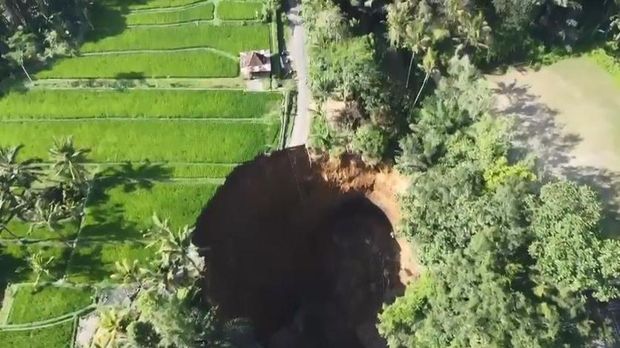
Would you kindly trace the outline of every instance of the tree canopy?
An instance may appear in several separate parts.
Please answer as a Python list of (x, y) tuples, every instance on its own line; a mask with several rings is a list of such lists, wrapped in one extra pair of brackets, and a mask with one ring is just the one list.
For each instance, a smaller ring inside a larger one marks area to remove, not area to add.
[[(428, 98), (412, 119), (412, 132), (401, 141), (402, 152), (397, 164), (411, 176), (412, 184), (402, 199), (403, 214), (402, 233), (412, 241), (427, 269), (423, 277), (408, 288), (404, 296), (385, 308), (380, 317), (379, 330), (392, 347), (583, 347), (608, 338), (607, 328), (596, 313), (596, 303), (617, 297), (619, 288), (620, 246), (617, 241), (605, 239), (600, 231), (601, 207), (595, 194), (590, 188), (565, 181), (539, 183), (527, 159), (512, 158), (510, 151), (510, 128), (505, 122), (490, 115), (490, 106), (484, 98), (490, 92), (471, 72), (468, 59), (452, 59), (451, 74), (440, 83), (434, 95)], [(469, 81), (470, 89), (462, 88)], [(418, 129), (426, 130), (416, 135)]]

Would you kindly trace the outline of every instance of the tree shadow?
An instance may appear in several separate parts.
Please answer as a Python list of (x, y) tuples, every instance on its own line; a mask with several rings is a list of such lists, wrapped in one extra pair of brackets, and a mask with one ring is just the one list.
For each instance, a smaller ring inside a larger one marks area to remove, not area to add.
[(0, 265), (2, 265), (0, 268), (0, 296), (4, 295), (4, 290), (8, 284), (17, 281), (22, 280), (18, 273), (18, 271), (29, 267), (25, 258), (15, 256), (5, 252), (5, 246), (0, 244)]
[(496, 110), (500, 114), (508, 115), (515, 123), (514, 128), (515, 132), (514, 141), (516, 147), (515, 156), (522, 156), (527, 153), (534, 154), (537, 158), (537, 170), (543, 182), (547, 182), (559, 178), (565, 178), (589, 186), (598, 193), (603, 205), (605, 215), (601, 225), (604, 236), (609, 237), (620, 238), (620, 173), (601, 167), (574, 165), (570, 162), (576, 158), (573, 152), (574, 148), (583, 140), (582, 135), (564, 132), (564, 126), (555, 121), (558, 111), (551, 108), (542, 102), (539, 96), (530, 93), (530, 86), (525, 84), (519, 84), (516, 80), (512, 83), (498, 82), (493, 92), (500, 97)]
[(91, 188), (88, 201), (88, 205), (94, 205), (103, 203), (109, 199), (109, 195), (107, 194), (107, 190), (113, 187), (122, 186), (124, 192), (132, 192), (138, 189), (148, 189), (152, 188), (155, 182), (170, 179), (172, 175), (172, 169), (162, 164), (153, 164), (149, 162), (139, 163), (135, 163), (127, 161), (121, 164), (109, 167), (98, 173), (93, 181), (94, 183)]
[(562, 166), (567, 165), (574, 156), (570, 153), (582, 140), (581, 135), (572, 133), (566, 134), (564, 127), (555, 120), (558, 111), (543, 103), (539, 97), (529, 92), (531, 86), (524, 84), (519, 84), (516, 80), (512, 83), (499, 82), (493, 92), (500, 98), (494, 111), (509, 117), (514, 124), (513, 142), (515, 146), (515, 155), (522, 156), (529, 153), (534, 154), (538, 158), (537, 168), (543, 177), (557, 175)]
[(105, 269), (102, 257), (102, 246), (98, 243), (91, 243), (87, 246), (83, 245), (77, 245), (76, 248), (87, 248), (89, 252), (83, 252), (83, 250), (78, 250), (73, 254), (69, 271), (70, 277), (84, 277), (92, 281), (98, 281), (106, 279), (109, 275), (109, 272)]
[(155, 182), (170, 179), (172, 169), (161, 164), (142, 163), (136, 164), (129, 162), (125, 163), (107, 168), (98, 174), (92, 183), (87, 203), (87, 217), (86, 222), (82, 229), (82, 234), (90, 240), (120, 240), (130, 238), (140, 238), (144, 231), (140, 230), (137, 222), (125, 219), (125, 207), (120, 203), (109, 204), (110, 195), (109, 190), (120, 187), (124, 192), (129, 193), (141, 189), (151, 189)]
[(576, 167), (566, 166), (563, 170), (562, 174), (569, 179), (589, 186), (597, 192), (602, 202), (605, 214), (601, 223), (601, 228), (604, 236), (608, 238), (620, 239), (620, 172), (615, 172), (607, 169), (588, 166), (580, 166)]

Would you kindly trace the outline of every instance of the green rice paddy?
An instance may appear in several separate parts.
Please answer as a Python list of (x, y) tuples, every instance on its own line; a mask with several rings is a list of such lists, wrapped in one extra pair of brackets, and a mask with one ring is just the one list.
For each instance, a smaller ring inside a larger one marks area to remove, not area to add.
[(169, 50), (183, 48), (208, 47), (222, 51), (238, 56), (239, 52), (257, 49), (268, 49), (270, 45), (270, 28), (268, 24), (235, 25), (215, 25), (207, 23), (189, 23), (176, 26), (150, 27), (137, 27), (127, 28), (120, 34), (107, 36), (103, 33), (96, 33), (81, 48), (81, 53), (98, 52), (109, 52), (135, 50)]
[(164, 182), (146, 183), (128, 186), (115, 178), (104, 179), (95, 183), (86, 210), (86, 215), (81, 234), (81, 239), (95, 239), (104, 241), (108, 239), (120, 240), (125, 239), (141, 239), (145, 231), (152, 227), (152, 218), (153, 214), (169, 219), (172, 226), (176, 228), (186, 225), (190, 226), (194, 224), (203, 207), (215, 193), (219, 185), (196, 182)]
[(126, 90), (122, 91), (108, 90), (93, 90), (33, 90), (25, 93), (20, 91), (10, 92), (0, 99), (0, 120), (22, 119), (64, 119), (87, 118), (259, 118), (278, 109), (281, 98), (280, 93), (257, 93), (234, 90)]
[(59, 137), (73, 136), (75, 142), (81, 146), (92, 149), (88, 156), (94, 161), (101, 162), (143, 161), (164, 162), (196, 162), (237, 163), (249, 160), (272, 147), (276, 140), (280, 125), (274, 123), (222, 122), (210, 122), (202, 120), (188, 121), (142, 120), (103, 120), (91, 122), (72, 121), (7, 122), (0, 129), (0, 146), (23, 144), (22, 155), (26, 157), (47, 158), (50, 145)]
[(162, 52), (144, 53), (126, 53), (76, 57), (60, 59), (52, 65), (50, 69), (39, 72), (36, 76), (41, 79), (50, 78), (127, 78), (188, 77), (201, 77), (205, 78), (224, 77), (235, 77), (239, 75), (239, 64), (236, 60), (218, 53), (202, 49), (193, 51)]
[(221, 1), (218, 5), (217, 12), (218, 18), (225, 20), (247, 20), (258, 19), (261, 13), (262, 8), (265, 6), (263, 2), (248, 2), (226, 1)]
[(72, 320), (60, 323), (55, 325), (42, 328), (25, 331), (0, 331), (0, 341), (3, 347), (18, 348), (67, 348), (71, 347), (70, 341), (72, 341), (74, 324)]
[(213, 19), (214, 7), (213, 3), (205, 3), (197, 6), (183, 9), (177, 11), (155, 12), (134, 12), (126, 16), (126, 25), (144, 25), (167, 24), (185, 23), (187, 22)]
[(87, 287), (59, 287), (47, 285), (37, 289), (30, 285), (16, 287), (13, 297), (13, 306), (8, 319), (7, 324), (23, 324), (42, 321), (52, 319), (78, 311), (92, 304), (93, 290)]
[(102, 3), (110, 7), (117, 7), (122, 9), (131, 10), (155, 9), (162, 8), (167, 8), (185, 6), (202, 2), (205, 0), (149, 0), (145, 1), (125, 0), (102, 0)]
[[(49, 160), (48, 149), (57, 138), (72, 136), (77, 147), (90, 149), (87, 166), (94, 174), (80, 219), (62, 221), (55, 226), (32, 225), (16, 219), (7, 226), (14, 235), (4, 232), (0, 237), (0, 289), (9, 287), (0, 318), (0, 346), (23, 348), (72, 348), (78, 316), (92, 304), (98, 288), (115, 284), (110, 276), (115, 270), (115, 263), (124, 259), (145, 262), (156, 256), (147, 231), (151, 228), (153, 214), (169, 220), (173, 228), (194, 224), (202, 210), (237, 165), (276, 148), (280, 133), (281, 92), (250, 92), (226, 85), (227, 89), (205, 88), (219, 86), (217, 81), (236, 81), (234, 87), (244, 87), (239, 74), (239, 52), (270, 48), (271, 26), (257, 21), (263, 2), (180, 0), (96, 0), (93, 16), (94, 29), (89, 33), (77, 56), (58, 59), (45, 69), (33, 73), (35, 79), (44, 80), (24, 88), (0, 90), (0, 146), (23, 145), (19, 156)], [(27, 260), (36, 253), (52, 260), (37, 289), (31, 284), (36, 278)], [(97, 89), (106, 83), (103, 79), (120, 80)], [(47, 325), (26, 327), (43, 321)]]

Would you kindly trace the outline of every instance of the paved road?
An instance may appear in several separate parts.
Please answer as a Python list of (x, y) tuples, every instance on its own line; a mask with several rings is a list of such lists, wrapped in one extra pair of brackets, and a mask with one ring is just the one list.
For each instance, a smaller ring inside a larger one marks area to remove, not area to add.
[(307, 68), (308, 66), (305, 39), (306, 34), (303, 25), (303, 21), (300, 15), (301, 5), (294, 0), (289, 0), (291, 5), (287, 16), (292, 27), (293, 31), (289, 49), (293, 63), (293, 67), (296, 71), (298, 88), (297, 107), (297, 114), (295, 118), (292, 133), (287, 146), (292, 147), (306, 144), (310, 133), (311, 119), (311, 114), (309, 110), (311, 99), (311, 93), (308, 86)]

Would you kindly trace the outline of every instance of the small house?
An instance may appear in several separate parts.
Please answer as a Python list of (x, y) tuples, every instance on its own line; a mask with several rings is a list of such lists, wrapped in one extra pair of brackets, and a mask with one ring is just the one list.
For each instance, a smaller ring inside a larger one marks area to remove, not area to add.
[(256, 78), (269, 77), (271, 73), (271, 55), (269, 50), (260, 50), (256, 51), (240, 52), (240, 69), (242, 76), (246, 79), (252, 79)]

